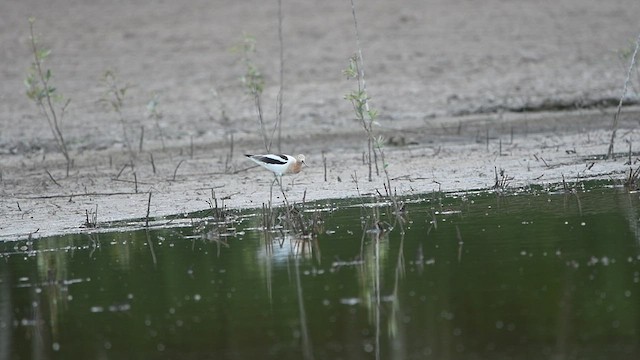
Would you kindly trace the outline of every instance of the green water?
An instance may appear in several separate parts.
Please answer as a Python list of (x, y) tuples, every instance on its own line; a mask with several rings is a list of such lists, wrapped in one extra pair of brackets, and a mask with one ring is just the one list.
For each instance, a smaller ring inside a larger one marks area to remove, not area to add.
[(259, 231), (261, 217), (238, 214), (237, 222), (226, 227), (183, 220), (181, 227), (115, 233), (85, 234), (0, 244), (0, 359), (417, 359), (640, 359), (640, 243), (638, 194), (606, 189), (570, 195), (478, 195), (437, 197), (432, 194), (408, 203), (403, 237), (398, 225), (388, 233), (369, 232), (371, 215), (377, 210), (382, 221), (394, 222), (387, 209), (317, 203), (324, 222), (323, 233), (315, 240), (302, 240)]

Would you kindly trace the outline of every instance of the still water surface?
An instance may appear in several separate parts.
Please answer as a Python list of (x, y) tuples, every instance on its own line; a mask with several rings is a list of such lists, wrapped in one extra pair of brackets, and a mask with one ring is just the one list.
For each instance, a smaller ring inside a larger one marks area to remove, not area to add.
[(391, 232), (370, 231), (370, 217), (377, 211), (383, 221), (394, 222), (387, 208), (329, 203), (316, 203), (324, 221), (322, 233), (314, 240), (301, 240), (275, 233), (268, 236), (259, 230), (261, 218), (247, 212), (234, 214), (237, 222), (222, 227), (196, 219), (171, 228), (67, 236), (0, 244), (0, 359), (262, 359), (640, 359), (640, 239), (638, 194), (605, 188), (571, 195), (531, 194), (498, 197), (493, 194), (446, 196), (429, 195), (408, 202), (403, 236), (398, 223)]

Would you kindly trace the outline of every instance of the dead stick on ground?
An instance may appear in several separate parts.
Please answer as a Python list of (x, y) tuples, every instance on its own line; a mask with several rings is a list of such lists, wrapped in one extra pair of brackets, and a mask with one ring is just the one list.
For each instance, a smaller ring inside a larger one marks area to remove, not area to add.
[(141, 126), (141, 133), (139, 143), (139, 152), (142, 153), (143, 149), (144, 130), (144, 126)]
[(173, 181), (175, 181), (177, 172), (179, 167), (180, 167), (180, 166), (184, 161), (185, 160), (181, 160), (176, 167), (173, 174)]
[(116, 177), (116, 179), (118, 179), (122, 173), (129, 165), (130, 164), (124, 164), (120, 171), (119, 172)]
[(19, 197), (25, 199), (50, 199), (57, 198), (78, 197), (83, 197), (90, 196), (88, 197), (97, 196), (106, 196), (129, 195), (134, 195), (137, 193), (129, 192), (114, 192), (104, 193), (92, 192), (93, 193), (70, 194), (72, 195), (66, 194), (51, 195), (39, 196), (31, 196)]
[(324, 182), (328, 181), (327, 180), (327, 164), (325, 154), (323, 150), (322, 155), (323, 159), (324, 175)]
[(62, 187), (54, 178), (50, 172), (46, 169), (45, 170), (45, 171), (50, 178), (54, 183), (56, 185), (59, 187)]
[(153, 155), (154, 154), (150, 153), (150, 159), (152, 167), (153, 173), (154, 174), (156, 174), (156, 167), (154, 161)]

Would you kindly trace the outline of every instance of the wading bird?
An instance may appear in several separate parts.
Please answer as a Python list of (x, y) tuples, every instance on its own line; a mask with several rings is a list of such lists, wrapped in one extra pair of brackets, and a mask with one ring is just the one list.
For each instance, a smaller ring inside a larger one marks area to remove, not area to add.
[(284, 154), (276, 154), (254, 155), (245, 154), (245, 156), (259, 165), (273, 172), (275, 175), (280, 176), (287, 174), (294, 174), (300, 172), (304, 163), (305, 165), (305, 156), (301, 154), (296, 157)]
[(286, 174), (294, 174), (299, 173), (302, 169), (302, 165), (306, 165), (305, 160), (305, 156), (301, 154), (295, 157), (285, 154), (273, 154), (255, 155), (245, 154), (245, 156), (259, 165), (269, 170), (275, 174), (275, 178), (271, 185), (271, 195), (272, 193), (273, 183), (277, 182), (280, 186), (281, 190), (284, 194), (281, 181), (281, 177)]

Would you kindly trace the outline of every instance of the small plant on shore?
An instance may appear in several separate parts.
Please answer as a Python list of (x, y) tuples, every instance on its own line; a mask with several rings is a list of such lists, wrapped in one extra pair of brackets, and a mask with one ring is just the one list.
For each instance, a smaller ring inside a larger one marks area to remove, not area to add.
[(256, 51), (256, 41), (254, 37), (249, 35), (245, 35), (241, 44), (236, 47), (237, 51), (241, 52), (241, 61), (245, 67), (245, 74), (241, 77), (241, 81), (249, 95), (253, 96), (256, 101), (259, 102), (265, 85), (264, 77), (252, 59), (255, 55)]
[(123, 112), (127, 91), (131, 88), (130, 84), (121, 85), (115, 72), (111, 70), (106, 70), (101, 80), (103, 86), (105, 90), (103, 96), (99, 101), (102, 103), (108, 104), (116, 114), (121, 125), (123, 134), (123, 141), (131, 162), (131, 166), (134, 167), (137, 156), (137, 154), (132, 141), (130, 131), (130, 125)]
[[(232, 49), (236, 52), (241, 52), (240, 60), (245, 68), (245, 73), (241, 78), (242, 83), (249, 95), (253, 97), (257, 112), (260, 131), (266, 152), (270, 154), (275, 133), (280, 128), (282, 109), (282, 96), (283, 92), (282, 87), (283, 72), (282, 68), (283, 64), (283, 55), (281, 50), (280, 62), (281, 66), (280, 75), (281, 84), (277, 102), (276, 119), (269, 134), (266, 127), (262, 107), (262, 94), (264, 89), (265, 83), (263, 75), (253, 61), (256, 51), (256, 41), (254, 37), (245, 34), (242, 42)], [(278, 133), (278, 150), (280, 150), (280, 130)], [(225, 169), (229, 170), (230, 157), (225, 165)], [(233, 137), (231, 137), (230, 145), (230, 149), (233, 150)], [(279, 18), (279, 27), (281, 27), (282, 19), (280, 13)], [(282, 37), (280, 28), (280, 42), (282, 51)], [(289, 206), (285, 195), (285, 206)], [(282, 9), (279, 5), (279, 13)], [(271, 204), (272, 196), (269, 202)]]
[(85, 223), (82, 226), (86, 228), (97, 228), (98, 226), (98, 205), (96, 205), (95, 210), (95, 212), (92, 208), (92, 210), (85, 209), (85, 213), (86, 217)]
[(279, 28), (280, 52), (280, 88), (277, 99), (276, 110), (276, 118), (273, 124), (273, 128), (268, 131), (265, 122), (262, 100), (262, 96), (265, 86), (265, 80), (263, 75), (258, 67), (253, 60), (256, 54), (256, 41), (253, 36), (245, 34), (242, 41), (231, 50), (240, 54), (240, 61), (245, 69), (244, 74), (241, 78), (242, 84), (248, 95), (252, 97), (256, 108), (260, 131), (264, 144), (265, 150), (270, 153), (276, 131), (278, 129), (277, 146), (279, 152), (281, 145), (281, 129), (283, 105), (283, 66), (284, 61), (283, 48), (283, 43), (281, 29), (282, 23), (281, 8), (279, 5)]
[(235, 46), (232, 51), (240, 53), (240, 61), (246, 70), (240, 80), (248, 95), (252, 97), (256, 108), (260, 130), (263, 139), (265, 150), (270, 151), (271, 143), (268, 137), (264, 120), (262, 104), (262, 94), (264, 89), (265, 83), (264, 77), (253, 60), (256, 52), (256, 41), (254, 37), (245, 34), (241, 43)]
[(164, 138), (164, 134), (161, 127), (159, 122), (163, 117), (163, 113), (158, 109), (159, 105), (159, 98), (158, 94), (154, 94), (151, 100), (147, 104), (147, 118), (153, 120), (159, 137), (161, 141), (163, 151), (166, 151), (166, 147)]
[(358, 88), (349, 93), (345, 97), (352, 105), (356, 118), (361, 124), (367, 135), (367, 147), (368, 153), (367, 162), (369, 170), (368, 178), (369, 182), (373, 180), (372, 173), (372, 168), (375, 163), (376, 175), (380, 175), (377, 160), (377, 155), (375, 149), (376, 141), (373, 128), (375, 122), (378, 115), (376, 109), (370, 109), (369, 104), (370, 99), (365, 87), (364, 72), (360, 67), (360, 63), (358, 55), (353, 55), (349, 60), (349, 65), (343, 72), (348, 79), (353, 79), (357, 80)]
[(224, 157), (224, 173), (232, 173), (235, 171), (232, 160), (233, 160), (234, 146), (234, 134), (236, 130), (231, 125), (231, 120), (227, 112), (227, 104), (214, 86), (210, 91), (211, 97), (217, 108), (214, 110), (208, 111), (208, 118), (212, 121), (216, 121), (221, 126), (227, 129), (225, 132), (225, 142), (227, 143), (229, 151)]
[[(349, 60), (349, 65), (343, 72), (348, 79), (353, 79), (357, 81), (357, 88), (345, 96), (345, 99), (349, 101), (352, 105), (356, 118), (361, 124), (367, 136), (367, 148), (368, 180), (373, 182), (373, 167), (375, 166), (377, 176), (380, 175), (378, 163), (378, 157), (382, 162), (382, 166), (385, 178), (384, 186), (386, 190), (386, 196), (391, 200), (394, 210), (392, 211), (396, 216), (395, 223), (401, 227), (401, 231), (404, 231), (402, 224), (403, 222), (401, 215), (405, 206), (398, 199), (397, 195), (391, 186), (391, 179), (388, 170), (388, 163), (386, 162), (384, 150), (385, 139), (381, 136), (376, 136), (374, 128), (377, 124), (378, 112), (370, 107), (370, 97), (367, 91), (364, 67), (364, 59), (361, 46), (355, 5), (354, 0), (351, 0), (353, 19), (357, 49), (357, 53), (352, 56)], [(376, 220), (376, 225), (380, 222)]]
[[(35, 18), (29, 18), (30, 32), (30, 42), (33, 60), (25, 79), (26, 91), (26, 96), (36, 104), (40, 112), (46, 120), (53, 135), (58, 149), (62, 154), (66, 161), (66, 175), (68, 176), (72, 162), (62, 129), (62, 124), (66, 110), (71, 100), (63, 97), (52, 84), (52, 71), (44, 68), (44, 64), (51, 54), (51, 50), (40, 45), (34, 31)], [(64, 104), (61, 106), (55, 106), (58, 104)]]

